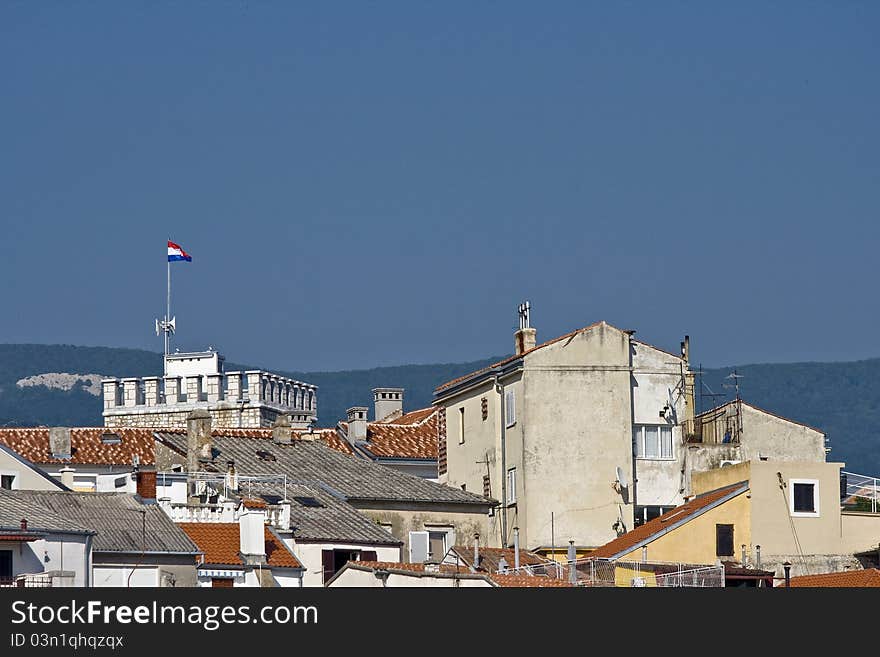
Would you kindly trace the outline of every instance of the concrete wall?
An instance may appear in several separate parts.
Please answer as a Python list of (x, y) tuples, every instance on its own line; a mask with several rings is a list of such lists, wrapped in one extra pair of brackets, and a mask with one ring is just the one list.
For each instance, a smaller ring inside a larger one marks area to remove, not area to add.
[(303, 578), (303, 586), (310, 587), (323, 587), (323, 572), (322, 551), (326, 549), (331, 550), (369, 550), (377, 552), (377, 561), (400, 562), (402, 550), (395, 546), (377, 546), (336, 543), (297, 543), (293, 539), (285, 537), (284, 541), (299, 559), (306, 569)]
[(146, 554), (141, 560), (138, 554), (130, 554), (99, 552), (93, 554), (93, 578), (94, 586), (126, 586), (128, 574), (133, 570), (131, 586), (151, 586), (184, 588), (197, 586), (197, 573), (196, 556), (164, 554)]
[(73, 534), (50, 533), (43, 539), (31, 542), (15, 543), (8, 544), (12, 552), (13, 566), (13, 575), (41, 573), (47, 571), (71, 571), (75, 573), (72, 585), (76, 587), (85, 587), (87, 582), (87, 575), (90, 571), (90, 555), (87, 550), (87, 537)]
[[(632, 351), (632, 373), (633, 425), (665, 426), (672, 430), (672, 457), (668, 459), (648, 459), (635, 457), (636, 450), (633, 444), (635, 483), (632, 494), (636, 505), (671, 507), (683, 502), (684, 476), (682, 472), (685, 455), (681, 424), (685, 420), (686, 408), (680, 357), (633, 340)], [(660, 418), (660, 410), (671, 400), (670, 408), (665, 417)]]
[[(523, 483), (529, 506), (520, 515), (521, 544), (528, 549), (574, 540), (576, 545), (599, 546), (616, 537), (613, 526), (620, 516), (628, 529), (633, 527), (633, 499), (626, 499), (612, 488), (617, 466), (622, 469), (627, 480), (632, 481), (632, 397), (630, 366), (630, 335), (604, 324), (538, 350), (525, 357), (525, 399), (521, 405), (526, 433)], [(551, 513), (554, 514), (555, 537), (551, 537)]]
[(15, 477), (12, 484), (12, 490), (59, 490), (60, 486), (45, 478), (17, 459), (0, 449), (0, 475), (12, 475)]
[(862, 552), (870, 550), (877, 550), (880, 545), (880, 514), (865, 513), (844, 511), (841, 515), (841, 530), (844, 548), (848, 552)]
[[(490, 583), (483, 578), (476, 578), (472, 576), (454, 577), (439, 577), (427, 575), (419, 576), (390, 573), (384, 587), (390, 588), (431, 587), (452, 587), (485, 588), (491, 587)], [(349, 568), (332, 582), (330, 588), (383, 588), (383, 583), (373, 572)]]
[(822, 432), (786, 419), (781, 418), (742, 403), (743, 427), (741, 439), (743, 450), (743, 458), (749, 460), (757, 460), (761, 457), (767, 457), (774, 460), (791, 461), (804, 461), (825, 462), (826, 458), (824, 436)]
[(379, 505), (350, 500), (351, 504), (363, 514), (381, 524), (396, 538), (403, 542), (402, 555), (403, 561), (410, 561), (409, 546), (409, 531), (425, 531), (433, 527), (451, 527), (455, 533), (448, 547), (455, 543), (470, 543), (475, 532), (483, 537), (488, 535), (488, 517), (485, 513), (463, 510), (461, 505), (424, 505), (406, 504), (408, 508), (398, 507), (394, 508), (390, 503)]

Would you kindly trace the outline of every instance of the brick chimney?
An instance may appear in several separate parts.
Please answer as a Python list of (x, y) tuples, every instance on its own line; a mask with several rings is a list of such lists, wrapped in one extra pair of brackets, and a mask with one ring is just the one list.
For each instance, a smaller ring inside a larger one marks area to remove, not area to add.
[(367, 436), (367, 417), (368, 407), (352, 407), (347, 410), (348, 432), (348, 439), (351, 441), (366, 440)]
[(392, 419), (403, 415), (403, 406), (404, 388), (374, 388), (372, 391), (374, 398), (374, 417), (375, 421), (379, 421), (387, 419)]
[(156, 492), (157, 474), (155, 468), (151, 467), (149, 468), (140, 467), (135, 473), (137, 495), (140, 497), (143, 502), (152, 503), (156, 501)]
[(515, 334), (515, 355), (518, 356), (532, 349), (536, 346), (536, 329), (530, 327), (530, 304), (527, 300), (518, 307), (519, 317), (519, 328)]
[(274, 443), (284, 445), (288, 445), (292, 444), (292, 430), (289, 416), (285, 414), (281, 414), (276, 419), (272, 427), (272, 438)]
[(28, 530), (28, 526), (27, 519), (24, 519), (24, 518), (20, 520), (20, 530), (22, 531), (26, 531)]

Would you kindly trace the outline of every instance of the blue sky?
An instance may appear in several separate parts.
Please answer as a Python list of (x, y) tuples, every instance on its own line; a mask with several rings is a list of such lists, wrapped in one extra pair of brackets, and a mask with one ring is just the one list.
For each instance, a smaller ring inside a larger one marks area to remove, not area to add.
[(0, 7), (0, 194), (2, 301), (0, 342), (36, 342), (162, 348), (152, 326), (165, 307), (165, 239), (172, 238), (193, 254), (193, 262), (173, 264), (173, 305), (180, 348), (218, 347), (233, 361), (283, 369), (330, 370), (395, 364), (462, 361), (511, 352), (518, 302), (529, 298), (539, 340), (603, 319), (674, 351), (684, 333), (691, 334), (694, 357), (707, 366), (754, 362), (853, 359), (880, 356), (875, 288), (880, 180), (878, 3), (743, 2), (529, 3), (477, 2), (3, 3)]

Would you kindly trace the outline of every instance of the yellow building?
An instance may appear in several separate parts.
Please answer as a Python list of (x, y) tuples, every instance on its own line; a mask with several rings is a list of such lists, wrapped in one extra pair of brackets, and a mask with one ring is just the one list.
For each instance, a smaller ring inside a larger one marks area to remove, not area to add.
[(684, 504), (629, 532), (594, 551), (591, 556), (627, 561), (678, 562), (705, 564), (724, 562), (773, 570), (778, 578), (783, 576), (783, 562), (791, 562), (791, 575), (810, 575), (862, 567), (853, 554), (876, 547), (880, 541), (880, 514), (848, 512), (841, 509), (839, 480), (842, 463), (779, 461), (750, 461), (693, 475), (693, 484), (696, 495)]

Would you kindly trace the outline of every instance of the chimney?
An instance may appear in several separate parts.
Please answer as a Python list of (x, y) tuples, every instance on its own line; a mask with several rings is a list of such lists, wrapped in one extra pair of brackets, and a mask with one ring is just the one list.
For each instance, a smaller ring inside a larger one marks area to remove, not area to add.
[(695, 420), (695, 374), (690, 368), (690, 359), (689, 336), (685, 334), (684, 339), (681, 343), (681, 356), (684, 362), (684, 400), (685, 404), (684, 423), (684, 429), (685, 439), (690, 439), (696, 435)]
[(249, 507), (246, 501), (239, 517), (240, 552), (244, 562), (249, 565), (266, 564), (265, 531), (265, 509), (254, 506)]
[(59, 459), (71, 459), (71, 445), (70, 428), (66, 427), (51, 427), (49, 430), (49, 448), (52, 458)]
[(74, 476), (75, 469), (67, 465), (60, 469), (61, 479), (61, 483), (68, 488), (72, 490), (74, 485)]
[[(210, 460), (212, 456), (211, 429), (211, 417), (209, 411), (198, 409), (191, 412), (187, 417), (187, 471), (190, 475), (201, 470), (200, 460)], [(192, 504), (198, 501), (193, 499), (196, 495), (196, 482), (190, 477), (188, 483), (188, 495)]]
[(520, 569), (520, 559), (519, 536), (519, 530), (518, 526), (513, 527), (514, 539), (514, 564), (515, 569)]
[(518, 307), (519, 317), (519, 329), (515, 334), (515, 355), (518, 356), (534, 348), (536, 344), (536, 329), (530, 327), (530, 303), (526, 301)]
[(137, 494), (143, 502), (151, 503), (156, 501), (156, 492), (157, 474), (155, 468), (139, 468), (135, 473)]
[(28, 526), (27, 519), (22, 518), (20, 522), (20, 530), (22, 531), (26, 531), (28, 530)]
[(785, 587), (788, 588), (790, 587), (790, 577), (791, 563), (787, 561), (783, 563), (785, 583)]
[(367, 440), (367, 407), (352, 407), (347, 410), (348, 432), (348, 437), (349, 441)]
[(229, 460), (227, 463), (227, 471), (225, 477), (225, 486), (230, 491), (237, 491), (239, 487), (237, 472), (235, 466), (234, 460)]
[(479, 535), (480, 534), (476, 533), (472, 536), (474, 537), (473, 550), (473, 559), (472, 570), (477, 571), (479, 568), (479, 562), (480, 558), (479, 551)]
[(762, 566), (761, 561), (761, 549), (760, 545), (756, 545), (755, 548), (756, 554), (756, 558), (755, 567), (760, 570)]
[(576, 558), (576, 551), (574, 545), (574, 541), (570, 539), (568, 551), (569, 573), (569, 582), (572, 584), (577, 584)]
[(285, 414), (281, 414), (276, 419), (272, 427), (272, 438), (274, 443), (282, 445), (292, 445), (292, 430), (289, 416)]
[(372, 391), (374, 398), (374, 420), (378, 421), (397, 418), (403, 415), (403, 406), (404, 388), (374, 388)]

